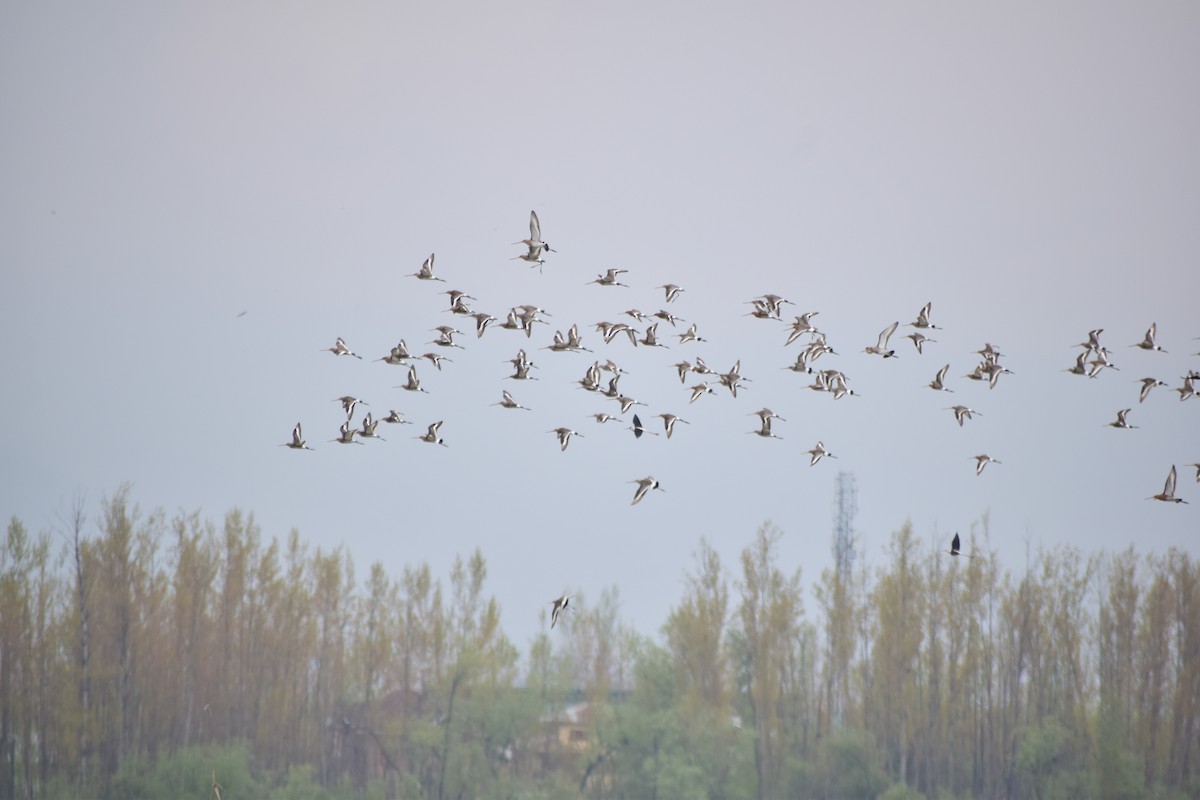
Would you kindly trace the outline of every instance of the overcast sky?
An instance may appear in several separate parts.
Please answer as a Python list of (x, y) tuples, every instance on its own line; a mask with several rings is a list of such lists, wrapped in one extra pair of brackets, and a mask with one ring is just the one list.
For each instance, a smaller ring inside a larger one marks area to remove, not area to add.
[[(867, 564), (881, 564), (890, 534), (910, 519), (923, 540), (941, 542), (991, 516), (991, 543), (1009, 568), (1022, 569), (1027, 546), (1200, 552), (1200, 441), (1200, 402), (1160, 387), (1139, 405), (1137, 378), (1158, 377), (1174, 389), (1200, 362), (1200, 103), (1200, 7), (1193, 3), (500, 3), (63, 3), (14, 1), (0, 7), (0, 333), (3, 337), (0, 512), (43, 531), (82, 494), (94, 521), (102, 499), (128, 480), (144, 510), (252, 511), (268, 539), (296, 529), (316, 548), (348, 547), (361, 580), (376, 559), (393, 574), (424, 561), (445, 577), (455, 555), (482, 548), (507, 632), (524, 648), (550, 599), (567, 587), (593, 597), (616, 585), (626, 620), (650, 635), (664, 622), (702, 536), (719, 549), (729, 570), (764, 520), (783, 528), (783, 567), (801, 566), (807, 584), (829, 565), (835, 476), (844, 469), (858, 482), (858, 544)], [(667, 411), (689, 420), (667, 441), (589, 419), (617, 403), (576, 387), (594, 358), (616, 360), (649, 428)], [(785, 348), (788, 320), (810, 310), (836, 352), (815, 365), (843, 370), (859, 398), (808, 391), (812, 377), (785, 371), (806, 338)], [(591, 326), (632, 308), (673, 311), (710, 341), (681, 345), (667, 322), (658, 329), (669, 350), (603, 343)], [(553, 314), (532, 338), (493, 328), (478, 340), (439, 291), (462, 289), (499, 320), (513, 304), (535, 304)], [(399, 391), (406, 369), (373, 362), (403, 338), (418, 356), (443, 323), (468, 332), (442, 372), (417, 364), (427, 396)], [(387, 441), (336, 445), (343, 393), (363, 398), (378, 418), (394, 407), (417, 424), (379, 427)], [(739, 359), (750, 384), (691, 403), (671, 364), (699, 355), (722, 372)], [(920, 356), (898, 330), (895, 360), (862, 353), (887, 324), (912, 322), (927, 301), (940, 329)], [(1119, 368), (1092, 380), (1064, 373), (1094, 327)], [(515, 259), (535, 208), (552, 252), (542, 273)], [(965, 379), (985, 341), (997, 345), (1009, 370), (995, 389)], [(780, 322), (749, 318), (747, 301), (769, 291), (793, 300)], [(595, 354), (539, 350), (574, 322)], [(521, 346), (538, 366), (536, 383), (505, 380)], [(1174, 463), (1185, 505), (1151, 502)], [(750, 435), (762, 405), (778, 412), (777, 441)], [(631, 508), (634, 480), (650, 474), (665, 488)], [(432, 251), (445, 285), (408, 278)], [(626, 269), (629, 288), (584, 285), (609, 268)], [(1166, 354), (1130, 348), (1154, 321)], [(299, 419), (314, 453), (281, 448)], [(839, 458), (810, 467), (806, 451), (820, 439)], [(440, 419), (446, 449), (412, 439)], [(957, 402), (982, 413), (960, 428), (946, 408)], [(563, 453), (550, 430), (562, 425), (582, 432)], [(363, 361), (322, 353), (341, 335)], [(925, 386), (947, 362), (952, 396)], [(530, 412), (493, 407), (506, 387)], [(668, 307), (658, 286), (670, 281), (687, 289)], [(1134, 431), (1106, 427), (1127, 406)], [(976, 477), (974, 454), (1000, 459)]]

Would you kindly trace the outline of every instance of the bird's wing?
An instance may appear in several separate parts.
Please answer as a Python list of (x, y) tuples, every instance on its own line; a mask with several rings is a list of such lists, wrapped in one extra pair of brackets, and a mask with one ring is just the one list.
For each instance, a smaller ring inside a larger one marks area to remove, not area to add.
[(898, 321), (893, 323), (882, 331), (879, 337), (878, 346), (881, 349), (886, 349), (888, 341), (898, 326)]

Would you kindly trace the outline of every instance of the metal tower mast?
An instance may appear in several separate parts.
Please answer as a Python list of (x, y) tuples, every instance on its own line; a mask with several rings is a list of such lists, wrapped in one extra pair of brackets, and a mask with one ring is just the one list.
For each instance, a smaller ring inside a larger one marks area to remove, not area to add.
[(843, 578), (849, 578), (855, 558), (853, 522), (857, 509), (857, 494), (855, 480), (852, 473), (843, 471), (837, 474), (834, 519), (833, 554), (838, 575)]

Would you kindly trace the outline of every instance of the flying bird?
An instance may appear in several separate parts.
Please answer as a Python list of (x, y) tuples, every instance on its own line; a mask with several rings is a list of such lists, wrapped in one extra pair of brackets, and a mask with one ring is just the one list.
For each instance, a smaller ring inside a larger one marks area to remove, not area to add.
[(574, 435), (582, 437), (583, 436), (570, 428), (560, 427), (548, 432), (556, 434), (559, 442), (561, 451), (565, 451), (569, 443), (571, 436)]
[[(907, 325), (908, 326), (920, 329), (938, 329), (937, 326), (931, 324), (929, 319), (932, 303), (930, 302), (925, 304), (919, 312), (916, 321)], [(920, 349), (918, 345), (918, 350)]]
[(523, 244), (532, 250), (536, 248), (538, 251), (543, 250), (547, 252), (555, 252), (541, 237), (540, 221), (535, 211), (531, 210), (529, 227), (530, 231), (530, 238), (521, 240), (513, 244)]
[(787, 420), (776, 414), (770, 409), (765, 407), (757, 411), (747, 415), (757, 415), (765, 423), (773, 418), (785, 422)]
[(811, 456), (810, 466), (813, 466), (820, 461), (822, 457), (827, 456), (830, 458), (836, 458), (836, 456), (826, 449), (822, 442), (819, 441), (814, 448), (807, 451)]
[(1128, 423), (1126, 418), (1131, 409), (1127, 408), (1118, 411), (1116, 420), (1107, 424), (1108, 426), (1123, 429), (1130, 429), (1138, 427)]
[(448, 347), (462, 349), (466, 349), (452, 340), (455, 334), (462, 335), (462, 332), (450, 326), (439, 326), (431, 330), (439, 331), (439, 337), (428, 342), (443, 347)]
[(429, 392), (421, 387), (420, 381), (417, 375), (415, 365), (410, 365), (407, 375), (407, 382), (402, 386), (393, 388), (402, 388), (408, 391), (427, 393)]
[(521, 405), (514, 400), (511, 394), (506, 390), (502, 390), (502, 400), (490, 405), (498, 405), (508, 409), (515, 409), (532, 410)]
[(663, 289), (665, 293), (665, 302), (670, 303), (676, 299), (679, 293), (685, 291), (683, 288), (677, 285), (668, 283), (657, 287)]
[(628, 284), (619, 281), (619, 276), (628, 272), (628, 270), (611, 268), (604, 274), (600, 275), (594, 280), (585, 285), (595, 284), (603, 286), (622, 286), (628, 288)]
[(975, 556), (961, 552), (960, 545), (960, 538), (958, 533), (956, 532), (953, 537), (949, 552), (950, 556), (961, 556), (969, 558), (973, 558)]
[(339, 437), (329, 441), (346, 444), (356, 443), (362, 445), (363, 442), (354, 440), (355, 434), (359, 432), (349, 426), (349, 421), (342, 423), (339, 429)]
[(347, 355), (352, 356), (361, 360), (361, 356), (351, 351), (346, 345), (344, 341), (341, 337), (337, 337), (334, 347), (327, 348), (323, 348), (322, 351), (329, 351), (338, 356)]
[(644, 498), (649, 491), (654, 490), (664, 491), (660, 485), (659, 481), (650, 476), (637, 480), (628, 482), (638, 484), (631, 505), (636, 505)]
[(932, 339), (919, 332), (913, 332), (905, 336), (913, 341), (915, 347), (919, 355), (923, 353), (923, 344), (926, 342), (931, 342), (936, 343), (937, 340)]
[(647, 404), (638, 401), (631, 397), (619, 395), (611, 399), (614, 399), (620, 403), (622, 414), (628, 413), (632, 406), (637, 405), (646, 406)]
[(449, 289), (441, 293), (450, 295), (450, 306), (446, 311), (457, 314), (467, 314), (474, 313), (467, 304), (467, 300), (478, 300), (478, 297), (472, 297), (464, 291), (459, 291), (456, 289)]
[(376, 428), (380, 421), (372, 419), (372, 415), (369, 411), (364, 418), (362, 428), (357, 432), (360, 437), (365, 438), (376, 438), (385, 441), (382, 436), (375, 433)]
[(674, 426), (677, 422), (681, 422), (685, 424), (691, 424), (686, 420), (680, 418), (673, 414), (667, 413), (655, 415), (662, 418), (664, 422), (664, 426), (667, 439), (671, 438)]
[(524, 245), (528, 248), (528, 252), (515, 257), (529, 262), (531, 266), (541, 267), (545, 262), (541, 255), (547, 252), (555, 252), (542, 238), (540, 222), (535, 211), (530, 211), (530, 237), (515, 243)]
[(681, 340), (681, 344), (694, 341), (697, 342), (704, 342), (708, 341), (697, 334), (697, 323), (692, 323), (687, 331), (681, 334), (676, 334)]
[(1083, 347), (1088, 353), (1095, 352), (1100, 352), (1103, 348), (1099, 341), (1100, 334), (1102, 334), (1104, 329), (1094, 329), (1088, 332), (1088, 338), (1086, 342), (1079, 343), (1075, 346)]
[(1139, 393), (1139, 403), (1143, 402), (1153, 388), (1161, 386), (1164, 387), (1168, 385), (1164, 382), (1155, 378), (1143, 378), (1136, 382), (1142, 383), (1142, 387)]
[(633, 424), (629, 429), (633, 431), (635, 438), (640, 438), (645, 433), (657, 436), (657, 433), (646, 430), (637, 414), (633, 414)]
[(964, 424), (964, 420), (972, 419), (974, 415), (981, 415), (979, 412), (962, 405), (956, 405), (947, 409), (953, 411), (956, 420), (961, 428)]
[(807, 333), (815, 335), (819, 333), (818, 329), (811, 324), (811, 318), (820, 312), (806, 312), (805, 314), (795, 317), (795, 322), (790, 326), (791, 330), (785, 343), (785, 347), (793, 342), (801, 335)]
[(1188, 501), (1175, 497), (1176, 479), (1177, 475), (1175, 466), (1173, 465), (1166, 479), (1163, 492), (1152, 496), (1146, 499), (1154, 499), (1166, 502), (1183, 503)]
[(388, 355), (379, 359), (375, 359), (375, 361), (382, 361), (390, 365), (404, 365), (412, 356), (407, 349), (405, 341), (402, 338), (396, 346), (391, 349)]
[(368, 405), (367, 401), (362, 401), (352, 396), (347, 395), (335, 399), (334, 402), (340, 402), (347, 415), (348, 420), (352, 418), (356, 405), (360, 403), (364, 405)]
[(864, 348), (864, 353), (880, 355), (884, 358), (896, 357), (894, 349), (888, 349), (888, 341), (897, 328), (900, 323), (894, 322), (883, 330), (880, 334), (876, 345)]
[(1146, 332), (1142, 341), (1130, 346), (1150, 351), (1166, 352), (1162, 347), (1155, 344), (1156, 333), (1157, 329), (1156, 323), (1152, 323)]
[(652, 315), (657, 318), (669, 322), (674, 328), (677, 322), (686, 322), (687, 320), (677, 317), (664, 310), (659, 310)]
[(983, 470), (989, 462), (1000, 464), (1001, 462), (986, 454), (981, 454), (972, 457), (977, 461), (975, 471), (977, 476), (981, 474)]
[(782, 440), (783, 437), (780, 437), (774, 434), (771, 430), (771, 416), (763, 416), (761, 419), (761, 427), (757, 430), (747, 432), (747, 433), (759, 435), (760, 437), (767, 438), (774, 438)]
[(453, 363), (453, 360), (434, 353), (425, 353), (420, 357), (428, 360), (436, 367), (439, 372), (442, 371), (442, 361)]
[(562, 596), (550, 602), (552, 606), (551, 617), (551, 629), (553, 629), (559, 618), (562, 611), (567, 610), (574, 610), (574, 606), (570, 606), (570, 602), (573, 596), (564, 593)]
[(1075, 364), (1071, 367), (1064, 370), (1063, 371), (1073, 374), (1080, 375), (1088, 375), (1089, 371), (1087, 365), (1087, 357), (1089, 354), (1089, 350), (1084, 350), (1077, 355)]
[(493, 316), (484, 312), (471, 314), (476, 321), (476, 326), (477, 338), (481, 338), (489, 325), (496, 321)]
[(279, 446), (286, 446), (293, 449), (302, 450), (314, 450), (307, 446), (302, 436), (301, 422), (297, 422), (292, 432), (292, 438), (291, 442), (283, 443)]
[(929, 388), (940, 391), (954, 392), (945, 385), (945, 377), (950, 365), (946, 364), (941, 370), (940, 369), (933, 380), (928, 384)]
[(657, 340), (657, 332), (658, 322), (646, 327), (643, 338), (639, 340), (641, 344), (650, 347), (662, 347), (668, 349), (668, 347)]
[(428, 443), (449, 447), (445, 443), (443, 439), (438, 436), (438, 432), (444, 421), (439, 421), (429, 425), (426, 435), (414, 437)]
[(410, 275), (422, 280), (430, 280), (444, 282), (444, 279), (435, 276), (433, 272), (433, 267), (435, 258), (435, 254), (431, 253), (429, 257), (424, 261), (419, 271)]

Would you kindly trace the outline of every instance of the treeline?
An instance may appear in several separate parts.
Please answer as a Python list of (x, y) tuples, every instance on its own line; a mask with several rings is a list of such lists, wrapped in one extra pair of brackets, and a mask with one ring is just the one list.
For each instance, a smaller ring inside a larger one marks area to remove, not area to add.
[(16, 518), (7, 527), (0, 559), (0, 798), (210, 797), (219, 783), (223, 798), (709, 798), (951, 798), (1200, 798), (1200, 567), (1187, 553), (1091, 555), (1067, 547), (1031, 553), (1020, 575), (1002, 570), (984, 532), (971, 543), (974, 558), (950, 558), (905, 526), (892, 537), (885, 563), (843, 574), (826, 570), (807, 591), (798, 570), (780, 563), (777, 528), (765, 523), (732, 566), (701, 541), (679, 600), (656, 639), (637, 636), (621, 621), (616, 589), (583, 599), (563, 635), (538, 635), (523, 655), (503, 634), (498, 606), (486, 591), (486, 563), (479, 551), (455, 562), (445, 582), (423, 564), (391, 577), (376, 563), (360, 583), (345, 551), (311, 550), (294, 531), (283, 541), (264, 539), (250, 515), (229, 511), (220, 527), (196, 514), (141, 513), (122, 486), (90, 522), (79, 505), (58, 531), (31, 535)]

